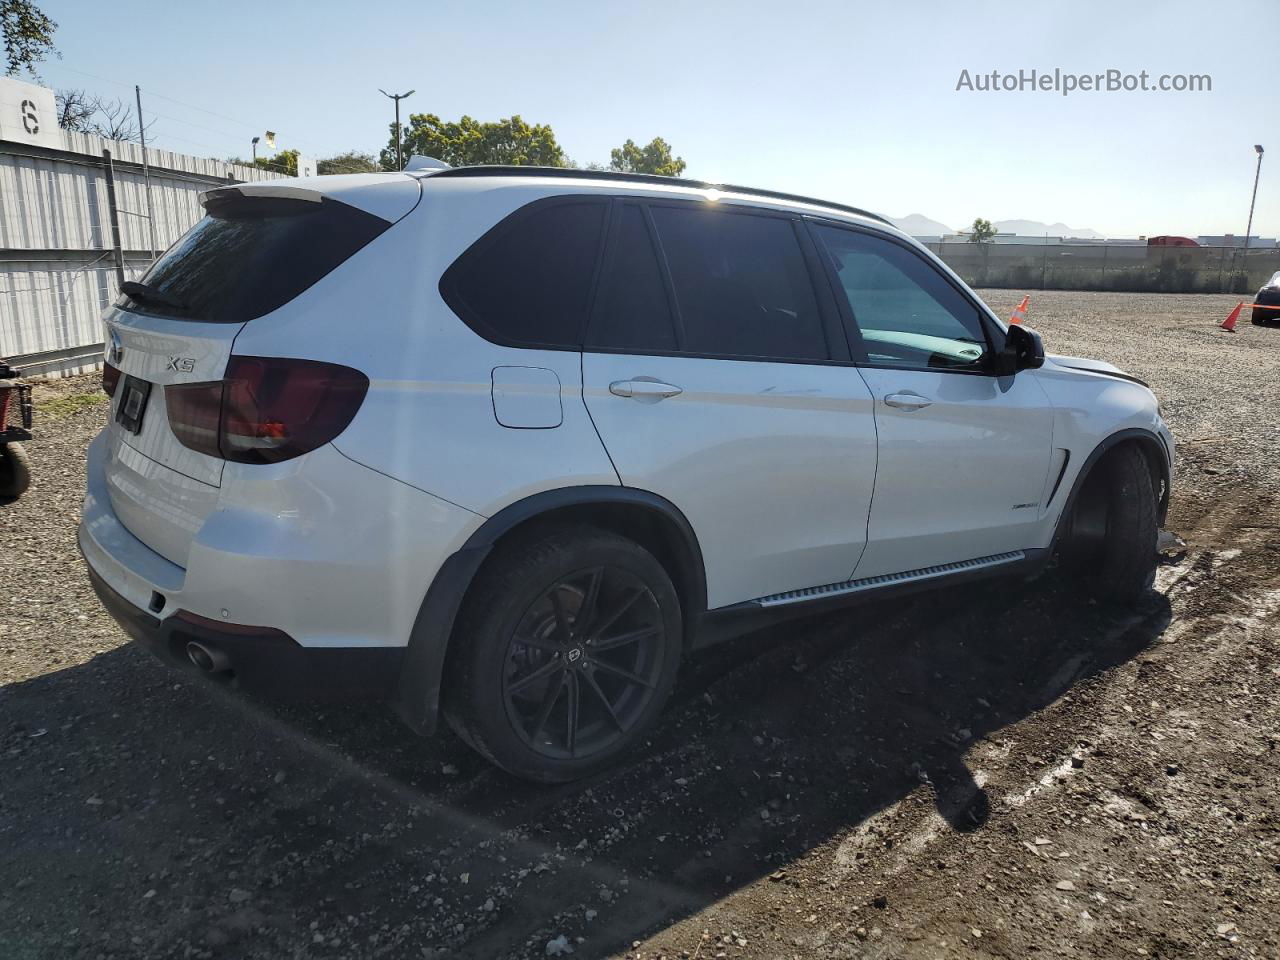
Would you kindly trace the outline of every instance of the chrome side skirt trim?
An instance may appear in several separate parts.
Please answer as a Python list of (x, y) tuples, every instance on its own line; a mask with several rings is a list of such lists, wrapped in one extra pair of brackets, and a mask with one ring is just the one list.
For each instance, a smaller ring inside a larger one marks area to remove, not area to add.
[(1024, 551), (1012, 551), (985, 557), (950, 563), (907, 571), (795, 590), (759, 598), (749, 602), (760, 607), (768, 608), (816, 599), (858, 593), (889, 585), (928, 580), (945, 576), (949, 574), (999, 566), (1025, 559)]

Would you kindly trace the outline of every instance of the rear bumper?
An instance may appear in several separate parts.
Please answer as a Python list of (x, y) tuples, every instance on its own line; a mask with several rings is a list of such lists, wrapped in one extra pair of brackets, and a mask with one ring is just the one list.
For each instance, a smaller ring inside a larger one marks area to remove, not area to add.
[[(138, 607), (111, 588), (91, 566), (87, 568), (92, 586), (104, 607), (131, 638), (170, 666), (228, 682), (251, 693), (277, 698), (315, 700), (386, 699), (395, 687), (404, 653), (403, 648), (304, 648), (280, 631), (231, 632), (188, 621), (176, 614), (160, 619)], [(189, 643), (198, 643), (225, 656), (229, 666), (224, 672), (205, 674), (197, 669), (186, 652)]]
[(328, 447), (281, 464), (225, 471), (215, 508), (195, 520), (179, 566), (138, 537), (151, 532), (147, 510), (163, 513), (170, 501), (147, 502), (144, 489), (126, 514), (117, 510), (108, 470), (109, 448), (105, 434), (90, 444), (86, 460), (87, 485), (78, 540), (89, 567), (133, 606), (165, 620), (175, 609), (233, 624), (256, 624), (281, 630), (306, 648), (405, 647), (428, 586), (445, 558), (454, 553), (482, 518), (361, 466)]
[(427, 588), (441, 563), (483, 519), (359, 465), (326, 447), (285, 464), (225, 474), (219, 504), (191, 538), (186, 567), (171, 562), (134, 535), (115, 511), (105, 469), (106, 441), (102, 435), (90, 445), (87, 458), (87, 486), (77, 540), (96, 590), (104, 605), (131, 638), (174, 666), (195, 671), (186, 646), (198, 642), (224, 655), (236, 684), (248, 690), (306, 700), (386, 697), (393, 692), (409, 638)]

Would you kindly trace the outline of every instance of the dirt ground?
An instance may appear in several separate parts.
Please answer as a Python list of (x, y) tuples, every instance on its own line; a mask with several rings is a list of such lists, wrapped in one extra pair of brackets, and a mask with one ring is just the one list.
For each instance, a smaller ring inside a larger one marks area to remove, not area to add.
[[(1170, 526), (1189, 548), (1160, 567), (1157, 592), (1131, 611), (1082, 606), (1054, 578), (964, 587), (757, 633), (694, 657), (655, 736), (623, 766), (590, 781), (548, 790), (519, 783), (482, 763), (449, 734), (419, 740), (378, 706), (319, 709), (251, 702), (167, 669), (127, 643), (93, 598), (74, 544), (85, 447), (104, 414), (86, 379), (39, 387), (33, 490), (0, 514), (0, 958), (307, 958), (580, 957), (779, 958), (1280, 957), (1280, 416), (1280, 328), (1216, 329), (1232, 297), (1035, 293), (1030, 318), (1052, 351), (1108, 359), (1153, 383), (1180, 444)], [(1022, 293), (990, 290), (988, 301), (1005, 316)]]

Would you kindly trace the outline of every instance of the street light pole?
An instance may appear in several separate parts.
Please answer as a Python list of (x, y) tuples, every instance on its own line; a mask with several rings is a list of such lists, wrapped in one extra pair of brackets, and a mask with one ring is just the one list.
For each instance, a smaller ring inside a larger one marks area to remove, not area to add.
[(1265, 149), (1260, 145), (1253, 145), (1257, 155), (1257, 161), (1255, 177), (1245, 238), (1246, 268), (1247, 274), (1247, 253), (1248, 249), (1257, 190), (1260, 174), (1260, 167)]
[(416, 91), (412, 90), (402, 94), (391, 94), (379, 88), (380, 92), (395, 102), (395, 133), (397, 170), (402, 170), (404, 166), (402, 152), (400, 113), (399, 101), (410, 96)]

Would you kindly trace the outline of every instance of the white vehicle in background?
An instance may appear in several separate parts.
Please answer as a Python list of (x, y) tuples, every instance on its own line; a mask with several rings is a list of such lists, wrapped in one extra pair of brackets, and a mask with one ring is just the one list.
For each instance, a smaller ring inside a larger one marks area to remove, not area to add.
[(667, 178), (526, 168), (413, 169), (403, 173), (286, 180), (219, 188), (205, 195), (206, 216), (105, 312), (111, 423), (91, 445), (80, 544), (101, 600), (132, 636), (170, 661), (234, 679), (241, 686), (317, 697), (358, 692), (384, 697), (414, 731), (433, 732), (440, 714), (477, 750), (516, 775), (555, 782), (589, 774), (637, 741), (661, 711), (685, 651), (757, 616), (782, 616), (977, 577), (1035, 574), (1058, 549), (1074, 555), (1082, 582), (1098, 596), (1129, 602), (1151, 587), (1158, 529), (1168, 505), (1173, 443), (1150, 389), (1106, 363), (1046, 356), (1034, 331), (1004, 325), (936, 256), (874, 215), (821, 200)]

